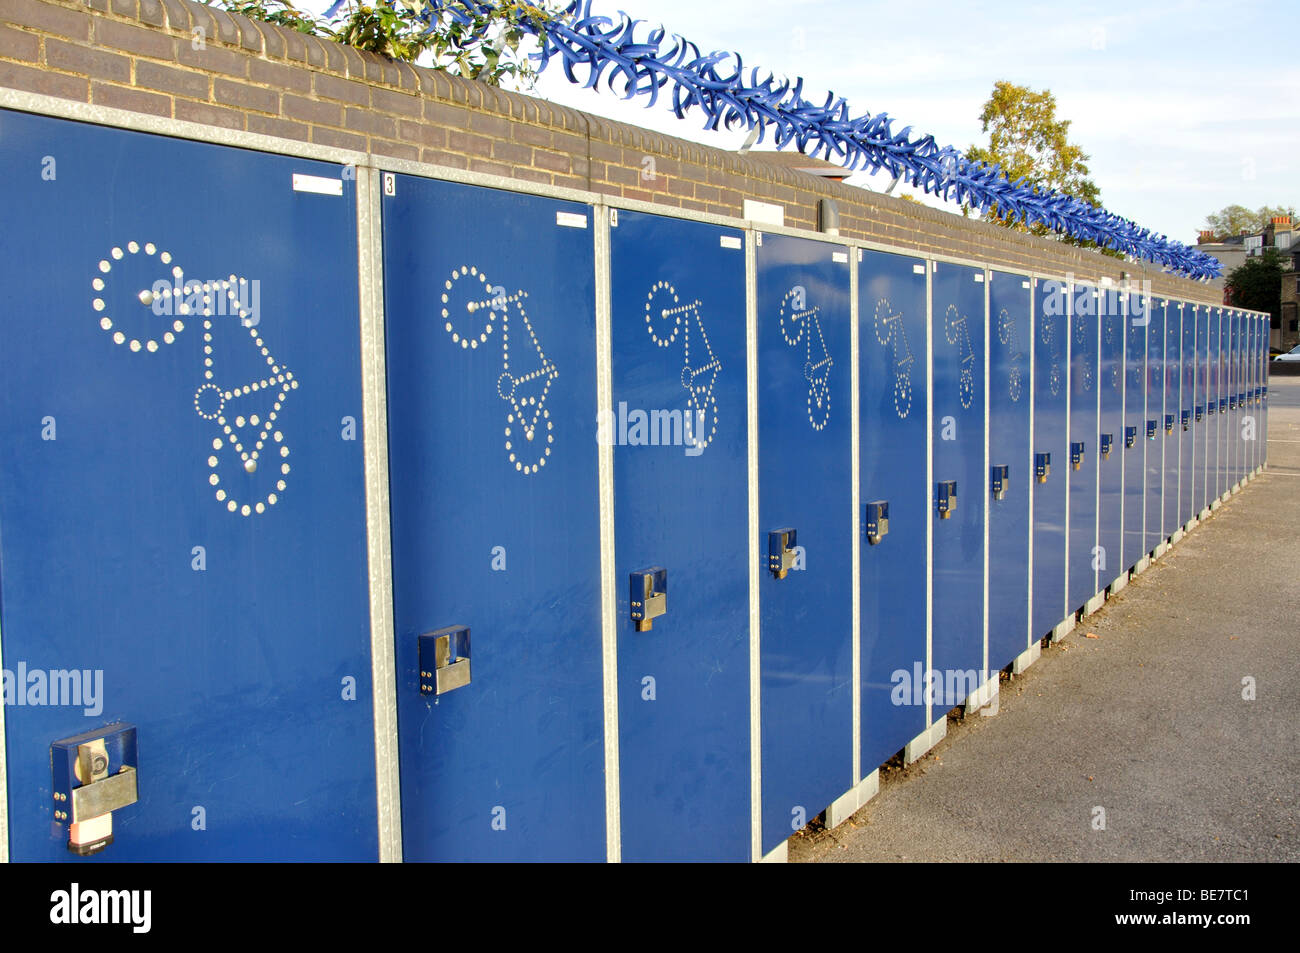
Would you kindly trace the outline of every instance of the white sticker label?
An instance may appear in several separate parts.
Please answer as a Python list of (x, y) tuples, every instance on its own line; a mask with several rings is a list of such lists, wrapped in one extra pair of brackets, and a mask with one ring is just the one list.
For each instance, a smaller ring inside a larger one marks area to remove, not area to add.
[(610, 217), (610, 227), (618, 227), (618, 208), (611, 208), (609, 213)]
[(1026, 289), (1030, 288), (1030, 282), (1027, 280), (1022, 280), (1022, 288)]
[(913, 264), (913, 272), (917, 274), (925, 274), (925, 268), (923, 264)]
[(742, 242), (741, 237), (724, 235), (720, 237), (720, 246), (723, 248), (738, 250), (742, 248)]
[(586, 229), (588, 224), (587, 216), (584, 214), (559, 211), (556, 215), (556, 223), (561, 226)]
[(342, 196), (343, 192), (343, 181), (339, 179), (295, 173), (292, 176), (293, 191), (307, 192), (325, 195)]
[(848, 253), (837, 251), (832, 253), (832, 258), (833, 262), (842, 263), (848, 263)]
[(984, 275), (981, 273), (975, 273), (974, 278), (975, 282), (979, 283), (983, 283), (985, 279)]

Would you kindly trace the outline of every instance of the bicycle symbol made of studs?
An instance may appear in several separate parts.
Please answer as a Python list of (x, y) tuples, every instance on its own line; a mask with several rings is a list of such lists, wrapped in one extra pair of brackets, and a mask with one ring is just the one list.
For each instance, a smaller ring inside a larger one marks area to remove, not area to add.
[[(809, 385), (807, 404), (809, 421), (815, 431), (823, 430), (829, 420), (830, 408), (829, 375), (833, 362), (825, 342), (817, 306), (807, 307), (806, 290), (801, 286), (794, 286), (783, 297), (780, 310), (779, 325), (783, 340), (792, 348), (797, 347), (802, 341), (806, 342), (803, 374)], [(816, 333), (816, 345), (813, 339), (814, 329)]]
[[(525, 476), (539, 473), (551, 456), (554, 445), (553, 421), (546, 403), (552, 385), (559, 375), (557, 366), (547, 358), (525, 306), (529, 294), (521, 289), (507, 295), (503, 286), (493, 285), (476, 266), (464, 265), (453, 270), (445, 281), (441, 301), (442, 328), (462, 351), (478, 351), (500, 330), (502, 372), (495, 381), (498, 398), (508, 404), (504, 433), (504, 450), (515, 471)], [(516, 342), (510, 341), (511, 321), (517, 318)], [(464, 314), (469, 316), (466, 324), (459, 324)], [(516, 345), (512, 364), (511, 343)]]
[[(201, 319), (203, 328), (203, 380), (192, 394), (195, 413), (216, 428), (207, 462), (208, 482), (217, 501), (228, 511), (246, 516), (263, 513), (276, 504), (287, 487), (289, 446), (284, 442), (284, 433), (274, 427), (291, 392), (300, 386), (293, 373), (273, 355), (246, 307), (247, 279), (234, 275), (218, 280), (185, 280), (183, 268), (172, 264), (172, 255), (151, 242), (131, 242), (115, 247), (97, 265), (99, 273), (92, 280), (92, 310), (100, 315), (99, 326), (114, 342), (132, 353), (154, 354), (174, 343), (187, 329), (185, 318)], [(107, 279), (116, 264), (137, 256), (137, 260), (171, 266), (169, 281), (158, 281), (135, 296), (144, 308), (173, 317), (162, 333), (128, 334), (130, 317), (108, 315), (106, 296)], [(229, 319), (236, 319), (266, 363), (266, 375), (245, 380), (218, 377), (216, 347), (237, 340)], [(235, 481), (222, 472), (226, 460), (236, 457), (242, 470), (249, 476), (257, 472), (266, 451), (275, 446), (280, 460), (278, 476), (259, 500), (235, 498)]]

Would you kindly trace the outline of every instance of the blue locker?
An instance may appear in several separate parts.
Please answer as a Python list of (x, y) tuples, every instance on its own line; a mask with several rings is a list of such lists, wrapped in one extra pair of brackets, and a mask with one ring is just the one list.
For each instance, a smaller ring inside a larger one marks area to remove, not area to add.
[(1029, 505), (1033, 482), (1033, 461), (1030, 425), (1031, 398), (1032, 294), (1030, 279), (1020, 274), (992, 272), (989, 287), (989, 421), (988, 428), (990, 484), (988, 523), (988, 648), (990, 670), (1002, 669), (1028, 648), (1030, 639), (1029, 616)]
[[(940, 262), (932, 264), (931, 384), (932, 388), (932, 543), (931, 550), (932, 584), (931, 666), (936, 674), (936, 695), (930, 718), (938, 720), (985, 680), (984, 596), (984, 519), (990, 479), (985, 469), (985, 366), (986, 286), (984, 269)], [(943, 689), (938, 691), (937, 676), (943, 673)], [(978, 682), (972, 683), (971, 673), (979, 673)]]
[(1267, 355), (1267, 344), (1268, 326), (1266, 320), (1255, 314), (1253, 318), (1255, 333), (1252, 354), (1252, 373), (1253, 412), (1255, 420), (1249, 465), (1252, 473), (1260, 467), (1263, 461), (1263, 450), (1266, 438), (1265, 433), (1264, 385), (1266, 381), (1266, 367), (1261, 361), (1261, 355)]
[(1147, 298), (1149, 323), (1147, 329), (1147, 354), (1145, 438), (1147, 442), (1146, 461), (1146, 517), (1144, 535), (1144, 546), (1147, 552), (1153, 552), (1163, 539), (1164, 475), (1164, 448), (1165, 378), (1164, 359), (1166, 302), (1162, 299)]
[[(606, 857), (603, 740), (593, 229), (559, 226), (557, 212), (590, 221), (588, 206), (399, 174), (382, 199), (395, 627), (404, 855), (409, 860), (600, 860)], [(470, 683), (441, 694), (427, 693), (428, 636), (454, 625), (469, 628)]]
[(927, 363), (928, 295), (927, 265), (923, 259), (863, 249), (859, 263), (859, 348), (860, 602), (861, 770), (867, 775), (927, 728), (924, 671), (927, 659), (927, 530), (931, 495), (927, 480), (929, 375)]
[(1097, 554), (1098, 434), (1099, 291), (1092, 286), (1075, 284), (1071, 287), (1070, 402), (1070, 455), (1068, 459), (1069, 507), (1067, 612), (1071, 613), (1081, 608), (1098, 590)]
[(1179, 437), (1180, 470), (1178, 524), (1185, 527), (1196, 514), (1194, 499), (1196, 479), (1194, 464), (1195, 431), (1198, 426), (1195, 420), (1194, 409), (1196, 399), (1196, 328), (1198, 309), (1196, 305), (1188, 303), (1182, 307), (1182, 337), (1180, 372), (1180, 403), (1179, 416), (1174, 425)]
[[(612, 356), (613, 412), (617, 419), (614, 452), (615, 577), (618, 595), (618, 686), (622, 856), (624, 860), (747, 860), (751, 855), (749, 566), (765, 554), (750, 553), (748, 534), (746, 303), (743, 233), (737, 229), (621, 210), (611, 231)], [(630, 588), (661, 568), (665, 575), (650, 579), (656, 594), (666, 594), (664, 615), (633, 622)]]
[(1257, 315), (1248, 315), (1248, 322), (1251, 332), (1245, 365), (1245, 371), (1248, 377), (1245, 383), (1245, 398), (1248, 420), (1243, 431), (1245, 442), (1245, 472), (1248, 476), (1255, 472), (1255, 454), (1260, 436), (1260, 405), (1257, 400), (1260, 395), (1260, 368), (1257, 357), (1260, 346), (1260, 320)]
[(1214, 310), (1208, 306), (1202, 305), (1197, 307), (1195, 314), (1195, 377), (1193, 411), (1193, 431), (1194, 439), (1193, 462), (1193, 481), (1194, 485), (1192, 515), (1198, 518), (1208, 505), (1208, 492), (1206, 488), (1208, 436), (1213, 418), (1207, 414), (1210, 378), (1209, 373), (1207, 339), (1210, 317)]
[(1124, 428), (1122, 442), (1124, 474), (1124, 531), (1121, 570), (1131, 570), (1147, 552), (1144, 540), (1145, 510), (1145, 461), (1149, 442), (1145, 437), (1146, 405), (1146, 348), (1149, 314), (1140, 295), (1128, 293), (1123, 298), (1125, 326)]
[(1181, 302), (1168, 301), (1165, 312), (1164, 395), (1164, 412), (1161, 425), (1164, 460), (1162, 538), (1169, 539), (1181, 523), (1179, 516), (1180, 489), (1181, 429), (1179, 421), (1181, 402), (1182, 319), (1183, 307)]
[(1217, 342), (1217, 361), (1219, 369), (1219, 389), (1217, 407), (1219, 419), (1215, 495), (1221, 499), (1225, 498), (1231, 486), (1229, 479), (1230, 443), (1233, 431), (1228, 399), (1233, 387), (1231, 360), (1231, 336), (1235, 313), (1232, 309), (1225, 309), (1221, 318)]
[[(0, 111), (0, 159), (6, 215), (29, 236), (9, 243), (0, 268), (4, 286), (25, 302), (12, 316), (0, 374), (0, 430), (7, 449), (0, 470), (0, 583), (6, 668), (16, 677), (5, 713), (11, 859), (19, 861), (73, 860), (52, 794), (52, 742), (122, 721), (136, 728), (138, 802), (113, 813), (113, 843), (95, 860), (375, 860), (378, 854), (365, 510), (355, 188), (341, 166)], [(338, 183), (338, 195), (295, 191), (298, 172)], [(57, 179), (39, 180), (43, 156), (58, 156)]]
[(1220, 436), (1222, 416), (1219, 412), (1219, 399), (1222, 392), (1221, 380), (1220, 339), (1224, 309), (1214, 308), (1208, 319), (1206, 351), (1207, 375), (1208, 379), (1206, 405), (1207, 424), (1206, 447), (1206, 481), (1205, 506), (1210, 507), (1218, 498), (1220, 448), (1221, 444)]
[[(767, 559), (759, 590), (760, 607), (763, 852), (768, 852), (853, 786), (852, 558), (856, 527), (852, 504), (850, 255), (842, 245), (764, 233), (756, 250), (758, 373), (760, 559)], [(796, 534), (787, 541), (780, 536), (787, 528)]]
[(1226, 384), (1227, 395), (1225, 457), (1223, 493), (1228, 494), (1237, 481), (1237, 462), (1239, 446), (1239, 421), (1238, 400), (1240, 381), (1238, 358), (1241, 312), (1233, 309), (1229, 316), (1229, 322), (1225, 340), (1225, 355), (1227, 371)]
[(1234, 424), (1232, 442), (1232, 469), (1230, 485), (1237, 486), (1245, 473), (1242, 464), (1244, 453), (1244, 443), (1242, 435), (1242, 422), (1245, 414), (1244, 397), (1245, 384), (1244, 377), (1245, 364), (1243, 358), (1246, 341), (1246, 313), (1238, 311), (1234, 324), (1232, 361), (1234, 369), (1233, 412)]
[(1032, 636), (1036, 640), (1047, 636), (1066, 616), (1066, 527), (1069, 460), (1068, 411), (1069, 389), (1069, 285), (1061, 280), (1035, 280), (1034, 310), (1036, 333), (1034, 339), (1034, 449)]
[(1122, 561), (1124, 481), (1126, 455), (1124, 451), (1124, 344), (1126, 313), (1121, 292), (1107, 290), (1099, 300), (1103, 306), (1100, 316), (1101, 332), (1099, 371), (1100, 403), (1097, 450), (1099, 475), (1098, 512), (1098, 589), (1104, 589), (1126, 568)]
[(1269, 339), (1274, 320), (1268, 315), (1257, 315), (1256, 319), (1260, 322), (1260, 347), (1256, 356), (1257, 363), (1258, 385), (1260, 389), (1260, 425), (1256, 434), (1255, 464), (1257, 469), (1269, 463)]

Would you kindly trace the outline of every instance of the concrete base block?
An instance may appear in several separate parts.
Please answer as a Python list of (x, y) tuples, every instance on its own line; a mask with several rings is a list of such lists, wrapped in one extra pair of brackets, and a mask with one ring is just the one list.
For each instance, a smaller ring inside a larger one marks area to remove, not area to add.
[(782, 841), (779, 845), (761, 859), (762, 863), (788, 863), (788, 841)]
[(1072, 615), (1058, 624), (1052, 631), (1049, 637), (1052, 642), (1056, 643), (1060, 641), (1067, 635), (1074, 630), (1077, 624), (1077, 621)]
[(970, 715), (994, 702), (998, 695), (1000, 683), (1000, 676), (999, 672), (994, 672), (985, 682), (969, 695), (965, 703), (965, 713)]
[(946, 736), (947, 718), (943, 717), (917, 736), (905, 746), (904, 753), (905, 764), (911, 764), (917, 761)]
[(1138, 575), (1145, 571), (1150, 565), (1151, 561), (1149, 555), (1143, 555), (1134, 566), (1131, 572), (1132, 576)]
[(1222, 505), (1222, 501), (1220, 499), (1216, 499), (1211, 501), (1210, 508), (1211, 511), (1216, 510)]
[(1126, 571), (1113, 580), (1109, 587), (1109, 592), (1112, 597), (1128, 586), (1129, 579), (1129, 575)]
[(1203, 521), (1209, 517), (1211, 511), (1209, 507), (1205, 507), (1197, 516), (1198, 521)]
[(1158, 559), (1164, 555), (1169, 549), (1169, 544), (1167, 540), (1159, 542), (1152, 554), (1152, 559)]
[(1229, 492), (1230, 495), (1235, 495), (1240, 491), (1241, 487), (1241, 483), (1239, 482), (1232, 486)]
[(839, 826), (873, 798), (879, 792), (879, 769), (876, 769), (852, 789), (836, 800), (826, 811), (826, 827), (831, 828)]
[(1176, 529), (1170, 539), (1170, 544), (1171, 546), (1179, 542), (1185, 535), (1184, 529), (1180, 527), (1181, 528)]
[(1085, 603), (1082, 613), (1085, 618), (1091, 615), (1103, 607), (1106, 599), (1106, 593), (1102, 592), (1095, 595)]
[(1012, 673), (1019, 676), (1041, 657), (1041, 644), (1038, 642), (1033, 642), (1026, 651), (1020, 654), (1012, 663)]
[(1226, 491), (1228, 492), (1224, 492), (1220, 498), (1220, 503), (1227, 502), (1231, 497), (1231, 491)]
[(1187, 521), (1183, 528), (1184, 534), (1192, 532), (1195, 527), (1199, 525), (1199, 517), (1193, 517)]

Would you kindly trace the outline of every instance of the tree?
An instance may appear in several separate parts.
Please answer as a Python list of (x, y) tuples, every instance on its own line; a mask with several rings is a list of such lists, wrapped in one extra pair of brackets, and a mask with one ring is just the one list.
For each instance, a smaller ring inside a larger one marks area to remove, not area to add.
[[(1005, 81), (997, 81), (979, 116), (983, 132), (990, 136), (987, 147), (971, 145), (965, 156), (972, 161), (999, 166), (1010, 180), (1022, 179), (1036, 190), (1065, 193), (1095, 206), (1100, 205), (1100, 189), (1089, 177), (1088, 155), (1068, 137), (1071, 120), (1057, 119), (1055, 96), (1048, 90), (1037, 91)], [(1044, 236), (1055, 234), (1042, 224), (1027, 226), (994, 209), (989, 212), (990, 219), (1004, 226)], [(1060, 241), (1083, 247), (1098, 248), (1095, 242), (1059, 234)], [(1124, 255), (1111, 249), (1101, 248), (1102, 252), (1118, 258)]]
[(1253, 212), (1242, 205), (1235, 204), (1226, 207), (1218, 212), (1207, 215), (1204, 230), (1211, 232), (1218, 238), (1238, 235), (1243, 233), (1250, 234), (1260, 233), (1274, 216), (1289, 216), (1294, 220), (1298, 214), (1294, 206), (1263, 206)]
[(1283, 259), (1277, 249), (1270, 247), (1264, 249), (1263, 254), (1250, 257), (1226, 276), (1225, 286), (1232, 304), (1249, 309), (1268, 312), (1275, 319), (1280, 318)]
[[(290, 0), (202, 0), (253, 19), (280, 24), (310, 35), (320, 36), (393, 59), (415, 63), (498, 86), (510, 78), (532, 86), (537, 73), (525, 56), (520, 55), (520, 45), (529, 32), (525, 25), (537, 27), (558, 17), (562, 8), (553, 0), (500, 0), (491, 13), (476, 12), (468, 6), (451, 3), (434, 6), (426, 0), (337, 0), (322, 18), (297, 9)], [(448, 8), (455, 6), (471, 21), (464, 24), (452, 16)]]

